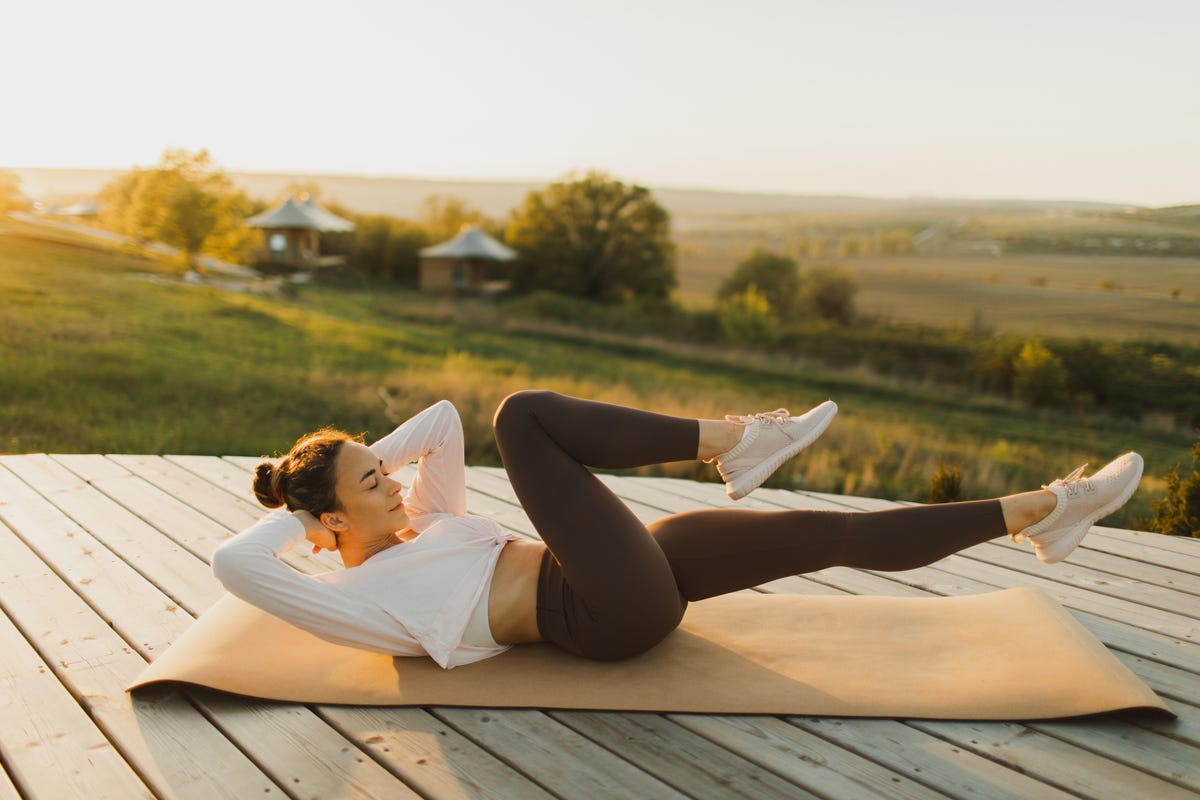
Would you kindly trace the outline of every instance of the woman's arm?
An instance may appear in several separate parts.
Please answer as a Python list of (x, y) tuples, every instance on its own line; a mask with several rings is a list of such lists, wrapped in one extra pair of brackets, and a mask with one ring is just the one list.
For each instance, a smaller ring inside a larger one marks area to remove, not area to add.
[(384, 462), (384, 468), (390, 472), (414, 460), (418, 461), (417, 475), (404, 498), (410, 519), (429, 513), (467, 514), (466, 499), (463, 431), (460, 416), (451, 401), (442, 400), (412, 417), (386, 436), (369, 446)]
[(359, 599), (337, 587), (296, 571), (278, 557), (307, 538), (305, 526), (298, 517), (284, 509), (275, 509), (249, 528), (222, 543), (212, 556), (212, 571), (228, 592), (247, 602), (329, 642), (392, 655), (426, 655), (424, 651), (396, 620), (377, 605)]

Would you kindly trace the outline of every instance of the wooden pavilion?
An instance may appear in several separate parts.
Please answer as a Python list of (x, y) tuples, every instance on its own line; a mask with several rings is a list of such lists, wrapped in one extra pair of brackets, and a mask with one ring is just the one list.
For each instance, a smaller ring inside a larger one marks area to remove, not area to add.
[(498, 264), (513, 261), (517, 256), (516, 252), (490, 236), (479, 227), (466, 225), (457, 236), (443, 243), (422, 249), (420, 253), (419, 287), (422, 291), (464, 293), (491, 293), (508, 289), (509, 283), (498, 270)]
[(342, 256), (321, 257), (319, 253), (319, 231), (353, 231), (354, 224), (318, 206), (305, 194), (298, 202), (290, 196), (276, 207), (247, 219), (247, 226), (263, 229), (265, 246), (256, 259), (259, 266), (273, 268), (306, 269), (343, 263)]

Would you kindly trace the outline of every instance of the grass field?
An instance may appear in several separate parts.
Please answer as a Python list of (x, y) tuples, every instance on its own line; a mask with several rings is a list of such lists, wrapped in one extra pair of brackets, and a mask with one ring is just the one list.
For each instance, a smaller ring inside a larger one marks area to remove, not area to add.
[[(920, 500), (940, 461), (963, 464), (966, 496), (979, 497), (1034, 487), (1087, 461), (1097, 464), (1126, 449), (1139, 449), (1148, 459), (1148, 479), (1130, 507), (1112, 523), (1129, 525), (1161, 491), (1163, 472), (1187, 458), (1191, 434), (1103, 418), (1028, 413), (1015, 405), (933, 386), (908, 385), (862, 374), (844, 374), (697, 348), (618, 340), (512, 321), (490, 305), (431, 304), (426, 297), (400, 290), (311, 288), (290, 299), (248, 296), (169, 280), (176, 267), (71, 241), (47, 241), (43, 232), (7, 221), (0, 239), (0, 451), (197, 453), (263, 455), (286, 449), (298, 435), (326, 423), (380, 437), (398, 421), (443, 396), (455, 402), (465, 418), (470, 463), (499, 463), (490, 434), (491, 413), (501, 397), (516, 389), (536, 386), (684, 415), (712, 417), (785, 405), (795, 410), (833, 396), (842, 408), (839, 419), (818, 445), (784, 467), (770, 485)], [(664, 469), (667, 474), (715, 480), (713, 467), (681, 463)]]
[[(801, 259), (801, 269), (817, 264), (838, 264), (857, 277), (860, 288), (855, 304), (863, 315), (908, 322), (968, 326), (1039, 336), (1085, 336), (1116, 339), (1151, 338), (1192, 345), (1200, 345), (1200, 258), (1128, 255), (1025, 254), (981, 255), (950, 251), (946, 253)], [(710, 307), (721, 280), (758, 244), (788, 253), (788, 236), (759, 236), (727, 232), (690, 232), (680, 235), (679, 297), (690, 308)]]

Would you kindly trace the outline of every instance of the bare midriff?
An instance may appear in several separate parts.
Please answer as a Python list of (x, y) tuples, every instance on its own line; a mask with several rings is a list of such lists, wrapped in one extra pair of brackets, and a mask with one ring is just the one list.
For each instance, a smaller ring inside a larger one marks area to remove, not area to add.
[(512, 644), (542, 641), (536, 621), (538, 578), (542, 555), (547, 548), (542, 542), (515, 540), (507, 543), (502, 550), (494, 573), (489, 594), (488, 617), (493, 638), (500, 644)]

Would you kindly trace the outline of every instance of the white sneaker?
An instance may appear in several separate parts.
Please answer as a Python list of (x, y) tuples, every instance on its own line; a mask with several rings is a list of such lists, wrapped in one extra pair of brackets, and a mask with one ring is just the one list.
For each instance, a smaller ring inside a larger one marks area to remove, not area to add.
[(1096, 521), (1114, 512), (1127, 502), (1139, 484), (1144, 466), (1143, 458), (1133, 451), (1119, 457), (1088, 478), (1081, 477), (1086, 463), (1067, 476), (1042, 487), (1054, 493), (1057, 499), (1056, 506), (1050, 514), (1038, 523), (1010, 536), (1015, 543), (1028, 538), (1042, 562), (1053, 563), (1063, 560), (1078, 544)]
[(725, 482), (729, 497), (736, 500), (749, 494), (786, 461), (817, 439), (830, 424), (837, 411), (834, 401), (826, 401), (802, 416), (792, 417), (786, 409), (749, 415), (727, 415), (726, 420), (745, 425), (741, 440), (729, 451), (704, 461), (709, 464), (716, 460), (718, 470)]

